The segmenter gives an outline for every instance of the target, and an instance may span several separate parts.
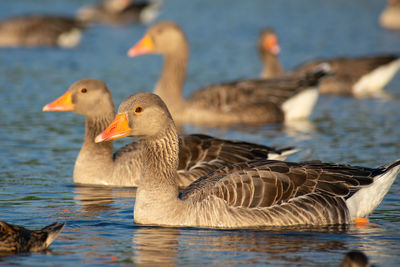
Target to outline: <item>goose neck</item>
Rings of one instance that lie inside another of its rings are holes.
[[[263,63],[264,61],[263,71],[261,77],[264,78],[270,78],[278,76],[284,74],[284,70],[281,64],[279,59],[276,55],[272,55],[272,54],[267,53],[263,55]]]
[[[94,184],[98,183],[97,181],[101,180],[105,183],[109,183],[114,169],[113,158],[113,143],[112,141],[100,143],[94,143],[95,137],[99,134],[112,122],[113,114],[112,115],[96,119],[92,119],[86,118],[85,127],[85,135],[82,147],[76,160],[74,168],[74,182],[84,184]]]
[[[186,74],[188,57],[187,53],[183,50],[181,53],[173,54],[174,55],[168,54],[164,56],[164,63],[162,72],[161,77],[155,89],[154,93],[158,95],[162,98],[169,108],[178,106],[182,106],[184,101],[182,95],[183,88]],[[174,113],[173,111],[170,112]]]
[[[163,133],[161,137],[153,137],[142,140],[143,171],[143,175],[140,181],[139,187],[153,191],[161,191],[163,192],[168,191],[176,198],[178,193],[177,176],[178,157],[179,149],[179,142],[177,132],[174,124],[170,124],[172,125]]]

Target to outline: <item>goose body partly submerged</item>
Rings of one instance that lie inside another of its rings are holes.
[[[140,150],[140,144],[136,142],[126,145],[113,154],[113,142],[107,142],[99,144],[94,142],[95,137],[105,129],[112,121],[115,115],[115,108],[110,90],[104,82],[94,79],[83,79],[73,84],[63,96],[43,107],[43,111],[71,111],[85,116],[85,137],[80,151],[75,163],[73,178],[75,183],[80,184],[115,186],[137,186],[139,178],[142,172],[142,156]],[[275,149],[271,147],[243,142],[220,139],[205,135],[194,134],[190,135],[180,135],[179,140],[180,150],[178,171],[179,187],[185,187],[198,178],[220,167],[230,164],[248,160],[266,158],[283,160],[289,155],[299,151],[292,148]]]
[[[162,74],[153,92],[158,95],[165,101],[177,124],[188,123],[216,126],[238,124],[249,124],[253,125],[269,123],[279,123],[288,121],[308,118],[316,103],[318,96],[317,87],[320,79],[328,73],[327,69],[321,68],[307,74],[282,76],[276,79],[250,79],[227,82],[211,85],[198,90],[185,100],[182,95],[189,54],[188,42],[182,29],[175,23],[166,21],[158,23],[151,27],[140,41],[129,50],[128,55],[135,56],[150,53],[158,53],[164,55],[164,64]]]
[[[400,160],[378,168],[369,168],[346,165],[316,162],[295,163],[269,160],[257,160],[235,164],[221,168],[198,179],[188,187],[179,195],[176,173],[178,163],[179,143],[175,125],[166,105],[157,95],[149,93],[138,93],[122,101],[115,119],[106,130],[96,137],[96,143],[126,136],[140,137],[143,162],[143,173],[138,186],[134,210],[134,221],[139,224],[171,226],[186,226],[224,228],[239,228],[271,226],[318,225],[341,224],[353,223],[358,217],[367,217],[380,203],[400,171]]]

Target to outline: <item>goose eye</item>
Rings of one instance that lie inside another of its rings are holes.
[[[135,108],[135,113],[141,113],[143,110],[144,109],[140,106],[139,106]]]
[[[87,93],[87,89],[86,88],[82,88],[81,91],[83,93]]]

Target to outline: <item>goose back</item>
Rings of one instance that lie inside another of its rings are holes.
[[[375,70],[381,67],[391,65],[389,64],[394,64],[392,68],[389,69],[388,77],[382,72],[378,80],[383,80],[377,82],[376,88],[370,89],[370,91],[379,90],[393,77],[400,65],[400,60],[398,56],[394,55],[380,55],[378,56],[374,56],[353,58],[345,57],[317,60],[305,63],[293,69],[293,72],[298,73],[303,73],[312,70],[317,65],[323,62],[327,62],[331,67],[334,74],[321,82],[319,89],[321,93],[326,94],[357,95],[358,91],[362,94],[363,89],[356,89],[358,82],[360,82],[362,78],[370,74]]]
[[[199,112],[204,110],[208,113],[214,114],[213,116],[209,115],[207,119],[222,117],[221,121],[240,124],[241,123],[257,124],[264,123],[279,123],[290,117],[290,109],[285,110],[284,104],[309,89],[315,92],[321,78],[329,74],[329,72],[317,66],[311,72],[299,75],[287,75],[270,79],[252,79],[227,82],[209,86],[196,91],[186,100],[190,109],[197,109],[199,114],[190,113],[191,116],[196,116],[198,121],[201,119],[204,112]],[[302,106],[306,106],[310,105],[309,111],[311,112],[316,99],[310,103],[303,102]],[[309,113],[306,113],[303,118],[308,117]]]
[[[276,149],[271,147],[245,142],[219,139],[205,135],[193,134],[191,135],[187,135],[179,136],[179,153],[178,178],[178,183],[181,187],[185,187],[200,177],[209,173],[214,170],[234,163],[243,162],[256,159],[263,159],[267,158],[284,160],[289,155],[296,152],[296,149],[289,147],[281,149]]]
[[[196,204],[204,209],[211,209],[216,216],[209,217],[205,216],[201,217],[200,222],[204,224],[215,224],[217,215],[225,217],[223,227],[247,227],[259,225],[274,226],[283,226],[301,224],[308,224],[317,225],[350,223],[352,219],[346,205],[346,200],[362,188],[371,185],[376,177],[387,171],[387,166],[375,169],[345,165],[324,163],[316,161],[312,162],[294,163],[264,160],[241,163],[219,169],[207,176],[200,178],[184,190],[180,197],[183,201]],[[215,202],[223,202],[225,207],[222,212],[214,209]],[[238,216],[241,220],[235,220]]]

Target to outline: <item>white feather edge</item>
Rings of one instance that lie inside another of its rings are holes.
[[[346,204],[348,208],[351,220],[361,217],[366,217],[373,212],[375,208],[379,205],[395,180],[400,171],[400,165],[397,165],[386,172],[376,177],[375,178],[373,183],[368,186],[357,191],[353,196],[346,200]]]
[[[319,94],[317,87],[311,87],[304,90],[289,99],[282,104],[282,108],[284,112],[285,116],[285,121],[288,121],[308,118],[312,112],[315,105],[317,101]]]
[[[363,76],[358,80],[356,84],[354,84],[352,90],[354,95],[360,98],[367,97],[372,95],[379,94],[385,86],[393,77],[396,73],[400,67],[400,59],[397,59],[388,64],[383,65],[375,69],[369,73]]]

